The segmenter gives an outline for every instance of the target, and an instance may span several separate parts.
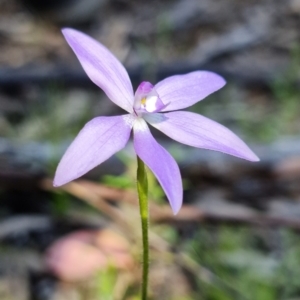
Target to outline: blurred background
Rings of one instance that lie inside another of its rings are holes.
[[[300,0],[213,0],[167,0],[163,1],[111,0],[0,0],[0,300],[71,300],[75,299],[138,300],[141,272],[141,237],[135,186],[136,159],[131,145],[76,182],[54,189],[51,182],[57,165],[66,148],[84,124],[93,117],[103,115],[118,115],[121,111],[87,77],[61,34],[61,27],[76,28],[94,37],[108,47],[126,67],[135,89],[143,79],[155,83],[166,77],[201,69],[214,71],[225,77],[227,84],[224,88],[188,109],[206,116],[228,127],[241,137],[262,160],[258,163],[251,163],[223,154],[182,146],[153,130],[153,134],[169,150],[179,163],[184,182],[184,206],[178,216],[174,217],[162,191],[150,173],[151,259],[149,299],[198,300],[257,299],[300,299],[300,22]]]

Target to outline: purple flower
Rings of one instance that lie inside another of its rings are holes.
[[[58,165],[54,180],[54,185],[59,186],[67,183],[81,176],[101,163],[123,148],[129,140],[131,131],[133,129],[134,148],[137,154],[156,176],[166,194],[174,213],[178,212],[182,204],[183,193],[181,177],[178,165],[173,158],[153,137],[146,122],[177,141],[195,147],[219,151],[251,161],[259,161],[258,157],[249,149],[245,143],[229,130],[221,125],[203,116],[191,112],[177,111],[192,105],[226,85],[224,79],[218,75],[208,71],[197,71],[182,75],[171,76],[154,85],[148,82],[142,82],[134,93],[128,74],[124,67],[108,49],[87,35],[72,29],[63,29],[63,34],[76,55],[89,78],[105,92],[109,99],[129,113],[121,116],[97,117],[87,123],[69,147]]]

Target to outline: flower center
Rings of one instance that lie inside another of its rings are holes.
[[[142,82],[137,89],[135,94],[134,109],[134,110],[138,116],[142,115],[144,113],[154,113],[159,111],[166,107],[166,106],[159,97],[159,96],[154,87],[151,83],[147,82]]]

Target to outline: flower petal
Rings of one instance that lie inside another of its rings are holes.
[[[154,86],[158,94],[161,99],[165,104],[169,103],[169,105],[161,111],[169,111],[176,110],[188,107],[203,99],[212,93],[218,90],[224,86],[226,82],[222,77],[212,72],[206,71],[197,71],[182,75],[177,75],[169,77],[161,81]]]
[[[98,117],[93,119],[84,126],[67,150],[61,160],[57,168],[54,180],[54,186],[59,186],[69,182],[83,175],[110,157],[125,146],[129,139],[134,119],[131,115],[122,115],[124,116],[104,117]]]
[[[155,175],[166,194],[169,201],[174,214],[177,214],[182,204],[183,193],[181,176],[178,165],[172,156],[160,145],[156,141],[153,137],[146,123],[143,119],[138,119],[134,124],[134,147],[137,154],[139,156]]]
[[[251,161],[258,161],[259,159],[249,148],[243,141],[227,128],[216,122],[198,114],[182,111],[175,112],[172,112],[161,114],[144,115],[145,119],[153,126],[161,131],[173,139],[184,144],[196,147],[219,151]]]
[[[119,61],[108,49],[98,42],[85,34],[73,29],[65,28],[62,32],[69,45],[73,50],[90,79],[103,90],[106,94],[113,102],[129,112],[133,112],[133,103],[134,97],[133,90],[130,79],[126,70],[122,64]]]

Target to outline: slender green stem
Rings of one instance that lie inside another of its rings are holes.
[[[148,229],[148,189],[148,184],[146,170],[145,166],[142,160],[138,156],[137,161],[138,165],[137,172],[137,186],[139,201],[142,230],[143,250],[143,274],[141,298],[143,300],[147,300],[148,279],[149,267],[149,252]]]

